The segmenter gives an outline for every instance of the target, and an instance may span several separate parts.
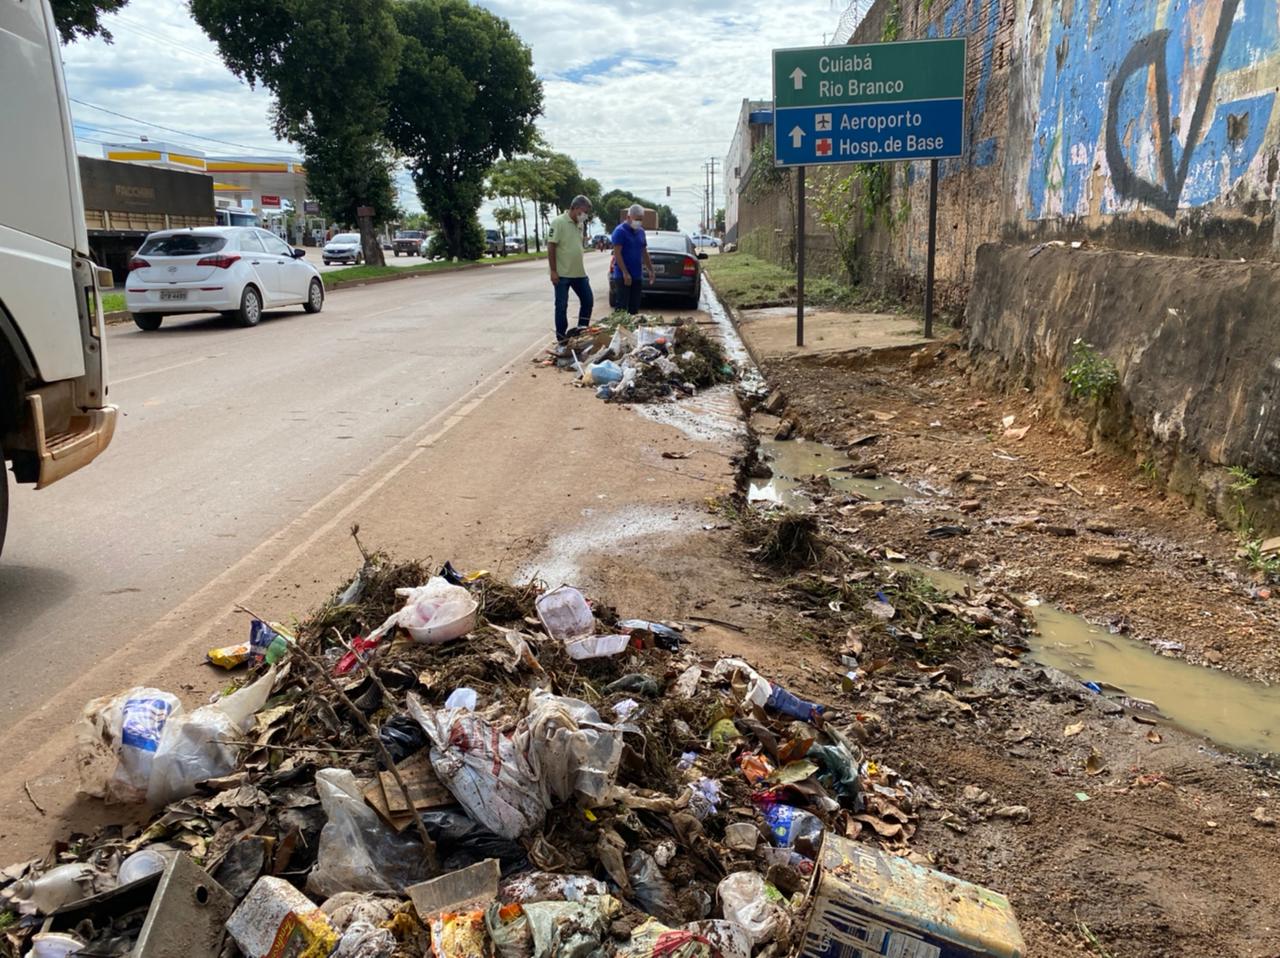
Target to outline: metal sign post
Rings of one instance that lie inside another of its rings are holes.
[[[925,335],[932,336],[933,282],[935,254],[938,159],[959,157],[963,153],[966,39],[960,38],[773,50],[775,166],[798,168],[797,257],[797,345],[803,345],[804,233],[805,166],[930,159],[930,221],[925,300]]]

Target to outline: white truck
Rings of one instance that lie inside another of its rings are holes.
[[[0,466],[0,550],[4,542],[9,506],[9,466],[16,481],[43,488],[93,461],[108,445],[115,429],[117,410],[108,404],[99,282],[109,286],[110,271],[100,270],[90,259],[80,179],[61,62],[60,46],[48,0],[0,0],[0,90],[8,91],[0,97]]]

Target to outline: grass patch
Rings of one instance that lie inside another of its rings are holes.
[[[794,305],[796,301],[796,275],[792,270],[744,252],[734,252],[713,257],[704,263],[704,268],[710,276],[721,299],[736,309],[751,309]],[[850,309],[859,307],[899,311],[902,307],[884,302],[864,289],[835,281],[825,276],[806,276],[806,305]]]
[[[812,514],[787,511],[782,513],[764,514],[749,512],[743,516],[743,535],[753,547],[753,554],[764,563],[788,572],[820,564],[826,547],[819,532],[817,519]]]
[[[368,265],[354,266],[332,271],[322,274],[326,287],[330,289],[339,288],[343,286],[391,276],[415,275],[452,270],[472,264],[447,261],[439,261],[419,264],[409,267],[375,266]],[[532,253],[510,254],[506,257],[488,258],[475,262],[488,265],[499,265],[545,258],[546,254]]]
[[[121,312],[126,310],[125,294],[122,292],[105,292],[101,294],[102,306],[104,313]]]

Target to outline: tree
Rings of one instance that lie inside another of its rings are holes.
[[[118,12],[127,4],[128,0],[52,0],[51,6],[57,28],[63,43],[69,43],[77,39],[86,39],[97,36],[110,44],[113,40],[112,34],[101,22],[102,16]]]
[[[622,190],[613,190],[603,196],[597,209],[606,230],[611,230],[617,226],[626,210],[632,205],[637,203],[646,208],[654,210],[657,214],[658,230],[678,230],[678,218],[669,205],[658,204]]]
[[[395,217],[395,197],[391,182],[391,153],[384,139],[388,91],[395,78],[402,43],[392,13],[392,0],[362,0],[358,3],[335,4],[327,0],[189,0],[193,18],[217,45],[227,68],[252,86],[261,84],[273,93],[275,133],[299,143],[307,166],[309,187],[331,215],[345,222],[357,222],[355,211],[361,206],[373,207],[373,219],[359,221],[365,261],[374,265],[384,262],[373,224]]]
[[[726,216],[724,207],[716,210],[715,217],[715,230],[720,233],[724,233],[725,229]]]
[[[405,41],[396,83],[392,86],[388,136],[397,151],[404,156],[424,208],[438,224],[449,256],[462,256],[465,237],[485,195],[485,176],[499,156],[511,157],[532,147],[535,135],[534,120],[542,111],[542,88],[533,71],[531,51],[501,18],[464,0],[402,0],[394,4],[395,20]]]

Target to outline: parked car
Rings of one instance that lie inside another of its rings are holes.
[[[318,313],[323,307],[325,291],[318,269],[305,261],[305,250],[294,249],[266,230],[247,227],[210,227],[162,231],[150,234],[130,263],[126,286],[126,305],[138,327],[149,332],[158,329],[167,314],[222,312],[245,326],[257,325],[265,309],[300,304],[309,313]]]
[[[495,229],[490,229],[485,231],[485,253],[494,256],[501,255],[506,256],[506,251],[505,244],[500,232]]]
[[[505,241],[505,250],[509,253],[518,253],[523,252],[524,246],[523,241],[516,237],[507,237]]]
[[[695,246],[706,247],[719,248],[721,244],[719,239],[713,236],[705,234],[693,234],[691,239]]]
[[[361,264],[364,260],[360,235],[356,233],[338,233],[324,247],[322,251],[322,260],[325,265],[331,265],[337,263]]]
[[[646,231],[647,242],[655,273],[653,285],[644,285],[643,298],[656,297],[660,299],[679,298],[695,308],[700,301],[701,287],[701,261],[708,258],[708,254],[697,251],[688,235],[675,231],[656,231]],[[625,294],[621,293],[622,283],[614,278],[611,271],[609,291],[609,306],[616,309],[625,304]]]
[[[415,230],[404,230],[396,232],[393,243],[394,256],[399,257],[402,253],[413,256],[420,255],[421,246],[426,236],[423,231]]]
[[[592,239],[591,246],[596,250],[610,250],[612,247],[611,237],[607,234],[596,234]]]

